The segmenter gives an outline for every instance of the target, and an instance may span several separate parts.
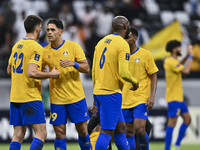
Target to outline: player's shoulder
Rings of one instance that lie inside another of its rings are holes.
[[[44,47],[44,51],[48,51],[51,47],[51,44],[48,44],[48,45]]]

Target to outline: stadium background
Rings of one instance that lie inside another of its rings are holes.
[[[200,87],[200,0],[89,0],[0,0],[0,143],[9,143],[12,137],[13,129],[9,124],[9,95],[11,83],[10,78],[6,73],[7,62],[13,45],[17,41],[25,36],[25,31],[23,25],[23,21],[26,16],[32,14],[39,15],[44,21],[40,38],[38,41],[42,46],[46,46],[48,42],[46,35],[46,23],[49,18],[59,18],[63,20],[65,27],[65,32],[62,39],[76,41],[81,45],[85,52],[89,63],[91,67],[94,48],[99,39],[112,32],[111,27],[111,22],[114,16],[119,15],[123,15],[127,17],[132,25],[139,29],[138,45],[151,51],[159,69],[158,76],[158,84],[154,107],[150,114],[150,119],[153,125],[153,129],[150,138],[151,141],[161,141],[161,146],[165,136],[165,128],[167,120],[166,114],[167,110],[165,99],[165,85],[163,63],[164,58],[169,55],[165,51],[165,45],[169,40],[174,39],[182,41],[182,57],[186,56],[187,44],[190,43],[193,45],[195,55],[197,58],[192,68],[192,73],[188,76],[183,76],[184,97],[189,107],[190,112],[192,116],[192,123],[187,132],[183,143],[195,145],[200,149]],[[89,110],[92,106],[92,86],[91,73],[87,74],[81,74],[82,81]],[[48,122],[49,118],[49,105],[48,80],[42,80],[42,94]],[[77,142],[77,134],[73,124],[67,124],[67,138],[68,142]],[[46,142],[52,143],[55,137],[53,129],[47,122],[48,136]],[[34,133],[29,128],[24,141],[26,143],[30,143]],[[181,120],[180,118],[178,124],[174,132],[173,139],[173,143],[176,137]],[[0,150],[4,146],[0,144]]]

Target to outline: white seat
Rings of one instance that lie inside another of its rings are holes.
[[[188,25],[190,24],[190,18],[188,14],[186,12],[182,11],[177,11],[173,14],[175,14],[175,17],[181,24]]]
[[[161,20],[163,25],[166,26],[173,22],[175,19],[175,17],[172,11],[161,11],[160,16]]]
[[[145,0],[144,3],[144,5],[148,14],[153,15],[158,15],[160,13],[160,9],[158,4],[153,0]]]

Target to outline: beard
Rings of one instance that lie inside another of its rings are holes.
[[[177,56],[182,56],[182,54],[178,51],[176,52]]]
[[[125,39],[128,39],[129,38],[130,28],[128,27],[125,37]]]

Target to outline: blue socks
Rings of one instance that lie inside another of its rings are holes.
[[[39,139],[38,138],[34,138],[31,144],[30,149],[31,150],[42,150],[43,146],[43,142]]]
[[[66,146],[66,138],[62,139],[59,139],[55,138],[54,145],[55,150],[59,149],[60,150],[66,150],[67,149]]]
[[[166,131],[165,144],[165,150],[170,150],[170,149],[172,138],[173,129],[175,128],[168,126],[166,127]]]
[[[21,146],[22,145],[18,142],[14,141],[10,143],[10,146],[9,150],[20,150]]]
[[[105,133],[100,133],[95,145],[95,150],[106,150],[108,148],[110,141],[112,138],[111,136]]]
[[[133,137],[127,137],[127,138],[129,145],[129,150],[135,150],[136,149],[135,140],[135,136],[131,136]]]
[[[91,146],[89,134],[88,133],[86,137],[81,137],[80,135],[78,141],[81,148],[81,150],[90,150],[92,146]]]
[[[118,150],[129,150],[129,147],[128,142],[126,138],[126,133],[118,134],[114,133],[114,137],[116,146],[117,146]]]
[[[180,146],[180,144],[185,135],[186,130],[188,126],[189,125],[187,125],[183,123],[180,128],[179,133],[177,140],[175,144],[176,146]]]
[[[142,139],[138,138],[140,145],[141,149],[144,150],[149,150],[149,138],[147,132],[144,137]]]

